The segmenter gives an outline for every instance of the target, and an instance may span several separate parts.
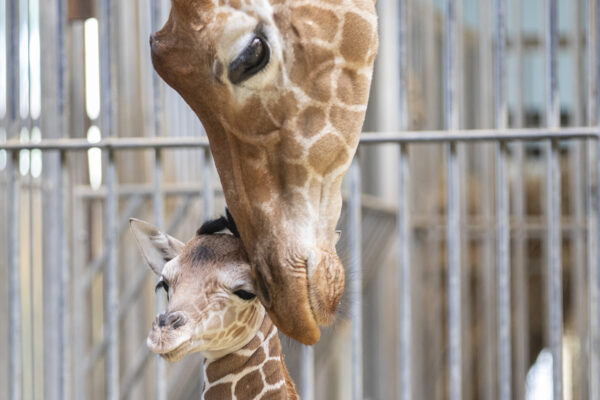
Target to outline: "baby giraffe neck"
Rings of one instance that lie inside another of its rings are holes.
[[[277,329],[266,313],[263,322],[255,335],[246,346],[234,352],[215,360],[205,361],[204,368],[204,386],[202,400],[240,400],[263,399],[298,399],[293,383],[290,378],[284,363]]]

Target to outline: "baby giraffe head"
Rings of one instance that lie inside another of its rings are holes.
[[[168,303],[166,311],[156,317],[147,339],[147,345],[151,350],[171,362],[178,361],[188,354],[200,351],[208,360],[218,358],[242,348],[254,337],[264,318],[265,310],[257,299],[251,277],[251,269],[240,239],[230,234],[215,233],[229,227],[236,234],[235,227],[225,217],[204,224],[193,238],[185,244],[145,222],[135,219],[130,219],[130,226],[139,247],[148,265],[159,278],[155,290],[164,289],[167,293]]]

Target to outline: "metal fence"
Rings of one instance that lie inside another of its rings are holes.
[[[543,313],[540,346],[551,349],[553,398],[600,399],[600,141],[600,89],[600,1],[577,1],[586,22],[584,38],[575,35],[573,44],[586,57],[585,100],[577,111],[588,119],[573,127],[561,127],[558,82],[558,1],[547,0],[545,20],[546,127],[527,128],[509,119],[506,74],[507,47],[506,0],[494,1],[493,76],[491,82],[495,120],[493,129],[463,129],[460,120],[464,75],[459,68],[458,49],[457,1],[443,1],[443,130],[410,130],[408,0],[398,0],[397,17],[399,132],[365,132],[345,183],[344,241],[340,244],[349,282],[342,305],[348,308],[349,322],[326,334],[316,350],[284,342],[289,366],[303,399],[328,398],[499,398],[526,398],[527,371],[535,361],[530,355],[534,313]],[[0,1],[5,40],[0,40],[0,53],[5,57],[6,111],[0,113],[7,140],[0,142],[0,244],[3,304],[0,314],[10,316],[0,333],[8,362],[2,364],[0,383],[9,389],[9,399],[32,398],[188,398],[199,395],[199,357],[169,368],[148,353],[144,338],[156,307],[149,277],[124,230],[129,216],[143,216],[169,231],[189,235],[203,219],[219,213],[223,205],[204,134],[191,120],[195,117],[150,72],[147,56],[124,60],[144,65],[138,90],[143,137],[131,137],[117,114],[133,108],[118,87],[127,76],[119,58],[124,52],[116,43],[124,38],[121,11],[136,12],[140,37],[159,26],[167,2],[139,0],[128,6],[107,0],[99,1],[100,114],[82,118],[85,99],[77,96],[89,79],[70,58],[82,57],[83,24],[67,20],[66,1]],[[375,205],[365,195],[373,148],[385,148],[395,152],[393,170],[377,170],[397,187],[393,207]],[[441,199],[430,214],[418,213],[421,170],[434,154],[443,154],[442,169],[434,168],[443,191],[424,194]],[[35,114],[31,35],[23,51],[23,17],[30,33],[38,20],[42,62],[40,112]],[[381,299],[377,279],[390,281],[382,254],[386,221],[394,227],[387,237],[392,240],[393,298]],[[578,367],[564,368],[565,338],[572,324],[580,351],[573,359]],[[486,156],[486,174],[475,171],[467,156],[476,151]],[[92,184],[90,161],[101,153],[101,185]],[[542,288],[543,306],[534,309],[528,300],[537,287]],[[380,329],[393,338],[392,349],[379,349]],[[434,271],[437,282],[431,292],[422,271]],[[477,213],[469,209],[467,191],[474,186]],[[84,132],[97,124],[103,132],[99,141]],[[43,161],[43,169],[36,177],[32,170],[36,158]],[[521,38],[512,38],[511,51],[520,52]],[[477,301],[483,301],[482,314],[473,316]],[[540,212],[528,211],[527,206],[538,200]],[[374,313],[386,321],[371,327]],[[543,273],[530,278],[538,263]],[[39,141],[33,133],[36,127],[44,133]],[[540,153],[535,160],[527,155],[530,149]],[[539,184],[532,196],[527,183]],[[431,326],[428,313],[441,320]],[[573,376],[566,388],[564,371]],[[530,251],[530,241],[544,251]],[[339,361],[323,360],[325,354]],[[136,37],[133,47],[144,42]],[[30,60],[23,71],[22,59]],[[28,103],[23,113],[24,92]]]

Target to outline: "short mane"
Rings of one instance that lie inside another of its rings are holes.
[[[226,216],[222,216],[218,219],[206,221],[197,231],[197,235],[208,235],[217,233],[227,229],[232,233],[234,237],[240,238],[239,232],[231,214],[228,208],[225,208]]]

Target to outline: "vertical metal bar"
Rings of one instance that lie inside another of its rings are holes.
[[[154,152],[153,185],[153,207],[154,221],[157,227],[162,229],[164,224],[164,206],[162,188],[163,173],[162,164],[162,157],[160,149],[156,148]],[[167,397],[167,387],[165,362],[160,356],[155,354],[154,357],[155,367],[154,371],[155,375],[156,400],[165,400]],[[164,296],[155,296],[155,308],[157,313],[163,312],[166,306]]]
[[[351,307],[351,318],[352,322],[351,333],[351,359],[352,400],[363,400],[363,340],[362,324],[363,320],[362,309],[362,251],[361,246],[362,242],[361,235],[361,192],[360,169],[359,159],[355,158],[350,167],[349,174],[350,196],[348,205],[349,213],[349,234],[350,256],[349,270],[351,279],[349,285],[353,300]]]
[[[8,217],[9,241],[8,245],[9,275],[9,325],[9,400],[21,400],[23,392],[22,327],[21,302],[20,249],[20,209],[19,196],[20,192],[19,179],[19,151],[11,151],[7,155],[8,189]],[[19,6],[17,1],[8,1],[6,5],[7,41],[7,94],[8,140],[18,135],[19,125]]]
[[[70,317],[71,313],[69,305],[69,291],[65,288],[70,288],[70,265],[68,236],[66,230],[70,206],[68,191],[68,184],[69,180],[67,158],[66,152],[60,152],[60,166],[57,177],[58,220],[60,225],[57,229],[57,240],[59,245],[57,251],[57,265],[61,272],[61,290],[57,290],[59,311],[58,331],[59,358],[60,366],[58,388],[58,399],[70,399],[71,390],[70,325],[71,321]],[[66,0],[57,0],[57,81],[57,112],[58,128],[61,136],[67,136],[66,107],[66,9]]]
[[[513,144],[513,158],[512,162],[520,173],[515,174],[512,183],[513,191],[512,196],[513,216],[515,224],[514,235],[514,284],[515,291],[514,302],[515,315],[514,344],[515,370],[513,375],[514,385],[514,398],[519,399],[525,399],[525,391],[527,371],[529,364],[529,344],[528,337],[529,331],[528,314],[527,267],[525,262],[526,252],[526,236],[524,228],[525,213],[524,166],[524,143],[518,142]],[[524,78],[522,20],[522,0],[514,0],[513,7],[516,30],[514,38],[517,67],[515,85],[517,93],[514,114],[514,127],[524,128],[523,107],[523,86]]]
[[[119,357],[118,311],[117,247],[118,233],[116,222],[117,210],[117,176],[113,149],[108,149],[105,153],[106,166],[105,175],[106,188],[105,213],[105,251],[107,259],[104,277],[104,334],[106,342],[105,365],[106,398],[110,400],[119,400]],[[111,25],[114,21],[112,17],[113,0],[101,0],[100,5],[100,67],[101,89],[101,118],[103,134],[108,137],[113,136],[113,101],[112,78]]]
[[[569,231],[570,261],[573,279],[570,280],[570,295],[573,306],[575,334],[581,344],[585,343],[587,337],[586,278],[585,247],[586,243],[585,234],[585,189],[586,176],[584,163],[586,143],[578,140],[570,142],[568,151],[569,173],[567,180],[569,184],[569,211],[574,222],[574,229]],[[572,28],[571,36],[572,42],[569,53],[575,64],[574,72],[571,76],[574,81],[575,95],[573,105],[571,126],[581,126],[584,122],[584,101],[583,94],[585,90],[585,56],[582,45],[581,26],[585,18],[585,6],[583,0],[575,0],[574,5],[573,17],[570,21]],[[573,373],[572,388],[575,395],[582,398],[589,398],[585,372],[588,364],[588,352],[580,352],[580,356],[576,358]]]
[[[448,340],[449,396],[450,400],[462,400],[461,319],[461,301],[460,230],[459,217],[460,189],[459,168],[455,142],[446,145],[446,196],[447,223],[446,230],[447,265],[448,305]],[[445,0],[444,29],[444,116],[446,129],[453,130],[458,129],[458,114],[455,104],[455,94],[456,74],[454,54],[455,32],[455,7],[454,0]]]
[[[154,220],[156,225],[162,230],[164,222],[164,200],[162,190],[163,172],[161,151],[157,148],[154,151],[153,186],[153,196]],[[161,136],[162,132],[163,105],[162,101],[159,78],[157,73],[153,70],[152,75],[152,90],[153,96],[154,136]],[[165,361],[158,355],[154,355],[154,366],[155,398],[158,400],[167,400],[167,381]],[[160,0],[151,0],[151,18],[150,25],[152,31],[158,31],[161,17]],[[155,308],[157,313],[162,312],[166,307],[164,296],[155,296]]]
[[[413,396],[411,373],[412,369],[412,337],[411,333],[412,319],[412,303],[410,259],[410,235],[409,228],[408,161],[407,146],[403,144],[399,145],[398,163],[398,171],[399,177],[397,207],[397,240],[399,304],[398,327],[398,352],[397,356],[398,368],[398,398],[404,400],[410,400]],[[407,98],[408,72],[407,45],[407,0],[398,0],[398,28],[399,102],[400,108],[399,127],[400,131],[408,129],[408,102]]]
[[[315,400],[315,381],[314,358],[314,346],[306,346],[302,345],[301,350],[301,378],[302,400]]]
[[[118,230],[116,225],[117,207],[116,169],[113,151],[108,149],[106,159],[106,185],[105,224],[106,228],[105,249],[107,259],[104,277],[104,301],[106,350],[105,356],[106,398],[110,400],[119,400],[119,363],[118,304],[117,250]]]
[[[506,158],[507,148],[505,143],[497,143],[496,148],[496,196],[497,240],[497,300],[498,358],[498,378],[499,400],[511,400],[511,329],[510,306],[510,266],[508,184],[506,176]],[[506,38],[505,15],[505,0],[496,0],[495,25],[494,89],[495,105],[495,128],[501,130],[507,129],[507,108],[505,92],[505,48]]]
[[[23,374],[22,365],[22,351],[21,290],[20,258],[19,254],[20,248],[20,242],[19,238],[20,234],[20,205],[19,196],[20,192],[19,181],[19,151],[13,151],[8,154],[7,164],[7,168],[9,180],[8,184],[9,202],[8,217],[9,239],[8,247],[9,269],[9,309],[10,313],[9,340],[9,363],[10,367],[9,388],[9,396],[10,400],[20,400],[22,397],[22,380]]]
[[[398,172],[399,186],[397,209],[397,243],[399,300],[399,343],[398,348],[399,382],[399,398],[405,400],[412,399],[412,316],[412,278],[410,257],[411,245],[410,216],[409,198],[410,188],[408,158],[408,146],[402,143],[399,148],[398,163]]]
[[[587,204],[588,210],[588,265],[589,327],[589,396],[590,400],[600,400],[600,250],[600,210],[600,141],[596,140],[596,145],[591,147],[587,153],[590,161],[588,165],[590,180],[588,184]],[[587,4],[589,17],[587,21],[587,30],[588,78],[588,121],[590,125],[594,124],[600,125],[598,117],[600,108],[600,0],[589,0]],[[593,180],[591,148],[595,148],[596,166],[595,164],[596,180]],[[596,191],[594,193],[594,182]]]
[[[69,172],[67,154],[65,151],[60,151],[60,171],[57,184],[59,206],[58,211],[58,219],[61,223],[57,230],[59,245],[57,251],[58,261],[61,268],[61,287],[64,290],[58,290],[59,300],[58,302],[60,311],[59,316],[60,321],[58,327],[60,331],[59,338],[59,342],[60,350],[59,354],[61,363],[60,368],[59,399],[66,399],[70,398],[71,389],[71,344],[70,328],[71,320],[71,310],[69,306],[69,295],[70,291],[66,288],[71,288],[70,275],[69,242],[66,230],[69,222],[70,198],[68,190]]]
[[[547,226],[548,266],[549,328],[550,345],[553,358],[553,398],[557,400],[562,399],[563,390],[562,385],[562,291],[561,256],[561,224],[560,171],[558,141],[551,141],[547,147]],[[546,115],[548,128],[555,129],[560,126],[560,108],[558,93],[557,62],[557,42],[558,36],[557,13],[557,0],[547,0],[546,37],[547,84],[546,103]]]
[[[511,288],[510,281],[510,239],[509,235],[510,229],[509,224],[508,183],[506,175],[506,160],[507,150],[506,143],[498,143],[496,150],[496,200],[497,232],[497,302],[498,311],[497,315],[498,343],[498,365],[499,399],[508,400],[512,398],[511,383],[511,303],[510,294]]]

